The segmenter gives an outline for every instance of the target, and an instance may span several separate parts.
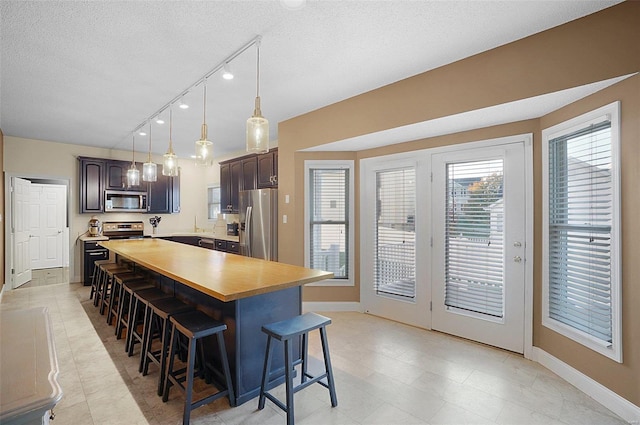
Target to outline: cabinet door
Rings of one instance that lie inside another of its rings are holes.
[[[106,188],[110,190],[122,190],[126,188],[126,176],[127,166],[125,162],[121,161],[106,161]]]
[[[242,160],[242,186],[239,190],[252,190],[257,188],[257,158],[255,157]]]
[[[237,212],[239,209],[239,191],[243,190],[242,167],[242,161],[238,161],[230,163],[230,205],[231,207],[230,212]]]
[[[220,164],[220,194],[221,212],[226,212],[230,209],[231,201],[231,176],[230,163],[226,163],[224,164]]]
[[[104,194],[104,180],[105,162],[93,159],[80,159],[80,213],[99,213],[103,212]]]
[[[268,153],[257,156],[258,177],[257,186],[259,188],[269,188],[277,186],[277,157],[278,153],[277,150],[273,150]]]
[[[170,187],[170,177],[162,175],[162,165],[157,165],[157,181],[148,183],[147,210],[148,213],[171,213],[171,204],[170,206],[171,198],[169,189]]]

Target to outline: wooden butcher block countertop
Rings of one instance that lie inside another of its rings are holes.
[[[98,243],[113,252],[138,264],[224,302],[240,299],[331,278],[333,273],[221,252],[154,238],[103,241]]]

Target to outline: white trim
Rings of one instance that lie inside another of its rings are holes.
[[[361,306],[359,302],[302,302],[302,312],[304,313],[312,311],[317,311],[321,312],[323,311],[330,312],[328,311],[339,312],[348,312],[350,311],[362,313]]]
[[[524,357],[528,359],[532,357],[533,343],[533,315],[534,293],[534,284],[533,280],[534,270],[534,216],[533,151],[533,134],[524,135],[525,189],[525,219],[526,223],[525,236],[525,269],[524,332]]]
[[[537,347],[533,347],[532,354],[532,359],[553,372],[569,383],[577,388],[625,420],[632,424],[640,424],[640,407],[632,403],[601,384],[543,350]]]
[[[310,239],[309,228],[309,196],[310,192],[309,187],[309,170],[317,168],[320,169],[347,169],[349,172],[349,208],[348,215],[349,231],[347,244],[349,253],[348,262],[349,275],[347,279],[328,279],[308,284],[305,286],[334,286],[351,287],[355,285],[355,229],[356,225],[355,218],[355,162],[352,160],[304,160],[304,267],[310,267],[310,248],[309,243]]]
[[[617,362],[622,364],[622,336],[621,311],[622,307],[621,288],[621,251],[620,230],[621,220],[620,147],[620,102],[617,101],[571,119],[542,130],[542,171],[543,211],[542,219],[543,231],[542,258],[543,262],[542,273],[542,325],[566,337],[571,339],[592,350]],[[548,279],[549,261],[549,187],[549,140],[568,134],[595,123],[602,122],[609,119],[611,123],[611,166],[613,191],[612,198],[611,254],[611,293],[612,315],[612,344],[599,340],[583,332],[549,317],[549,283]]]

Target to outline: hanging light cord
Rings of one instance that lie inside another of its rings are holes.
[[[173,153],[172,146],[172,105],[169,106],[170,116],[170,128],[169,147],[169,152],[172,153]]]
[[[149,146],[148,161],[146,162],[151,163],[151,123],[149,120]]]
[[[132,151],[132,166],[135,166],[135,133],[133,133],[132,136],[133,136]]]
[[[207,87],[207,81],[205,78],[203,81],[203,94],[204,92],[203,99],[203,124],[206,124],[206,107]]]
[[[257,86],[256,97],[259,97],[259,91],[260,77],[259,79],[260,73],[260,41],[256,41],[257,51],[257,74],[256,72],[257,83],[256,88]]]

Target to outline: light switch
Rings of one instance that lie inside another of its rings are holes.
[[[285,196],[285,203],[288,204],[289,204],[290,200],[289,196],[287,193]]]
[[[282,218],[283,225],[284,224],[288,223],[287,222],[287,215],[283,215]]]

